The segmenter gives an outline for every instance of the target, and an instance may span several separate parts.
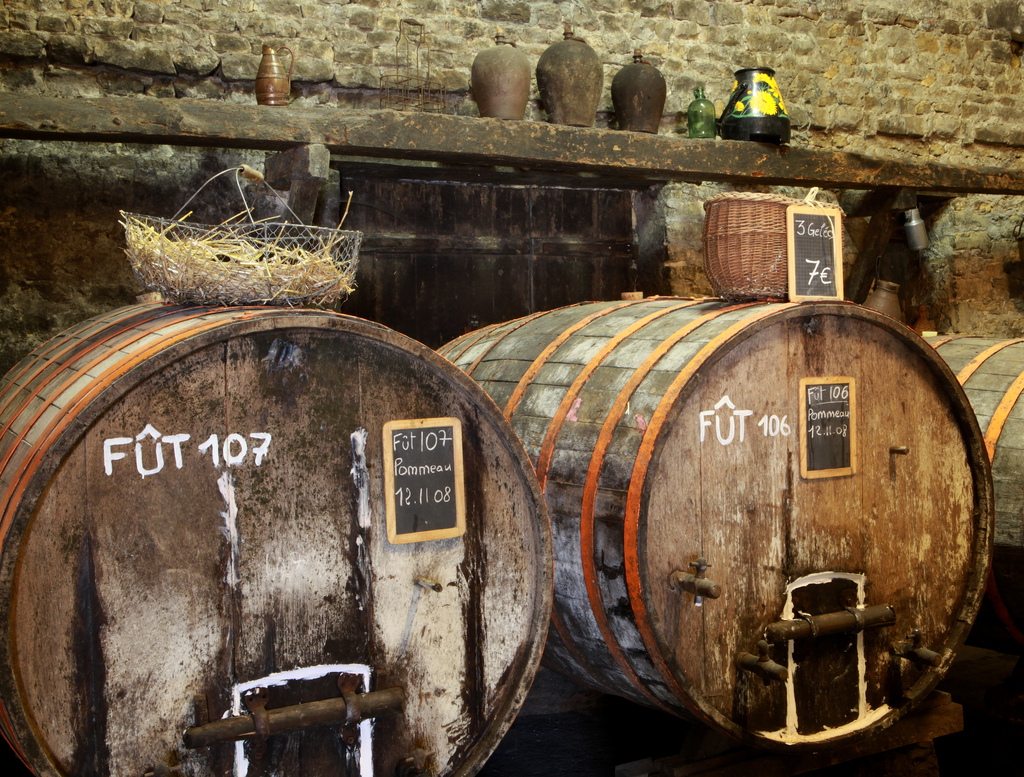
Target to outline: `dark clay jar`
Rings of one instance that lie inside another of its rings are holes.
[[[667,93],[666,82],[659,70],[643,60],[643,56],[641,50],[635,50],[633,56],[633,64],[623,67],[614,77],[611,86],[611,95],[615,113],[619,128],[623,130],[657,133],[659,129]]]
[[[550,122],[585,127],[593,127],[603,87],[603,68],[595,51],[582,39],[574,36],[571,28],[567,26],[564,33],[564,40],[549,46],[543,53],[538,61],[536,72],[540,96]]]

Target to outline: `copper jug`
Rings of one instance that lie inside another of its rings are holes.
[[[255,82],[255,91],[258,104],[263,105],[287,105],[289,101],[292,71],[294,64],[294,54],[286,47],[279,48],[276,52],[287,51],[291,57],[291,64],[286,75],[274,49],[264,43],[262,57]]]

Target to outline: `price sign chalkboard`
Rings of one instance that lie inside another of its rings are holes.
[[[461,422],[455,418],[408,419],[385,422],[383,434],[386,516],[388,540],[392,545],[461,536],[465,531],[465,509]]]
[[[804,378],[799,381],[800,403],[801,476],[808,479],[843,476],[855,473],[857,468],[855,380],[850,377],[827,377],[823,378]]]
[[[842,230],[842,211],[837,208],[809,205],[792,205],[787,208],[787,224],[789,291],[789,300],[796,301],[810,299],[843,299]]]

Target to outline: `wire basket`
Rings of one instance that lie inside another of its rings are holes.
[[[135,276],[148,290],[158,292],[177,303],[238,305],[245,304],[293,305],[329,305],[352,291],[362,233],[293,223],[253,221],[247,204],[249,221],[209,225],[137,214],[121,211],[127,244],[126,252]],[[246,167],[243,176],[262,182],[262,175]]]
[[[787,208],[791,205],[815,205],[813,200],[799,200],[779,195],[747,192],[728,192],[710,198],[703,204],[706,214],[703,229],[704,263],[705,271],[716,294],[724,299],[733,301],[784,298],[788,295]]]

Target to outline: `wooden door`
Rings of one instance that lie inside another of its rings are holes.
[[[633,226],[633,191],[613,188],[594,189],[549,185],[435,180],[415,177],[406,167],[401,178],[359,171],[343,172],[342,192],[354,192],[345,228],[364,231],[355,289],[342,311],[385,324],[434,348],[468,331],[487,325],[576,302],[617,298],[632,287],[637,250]]]

